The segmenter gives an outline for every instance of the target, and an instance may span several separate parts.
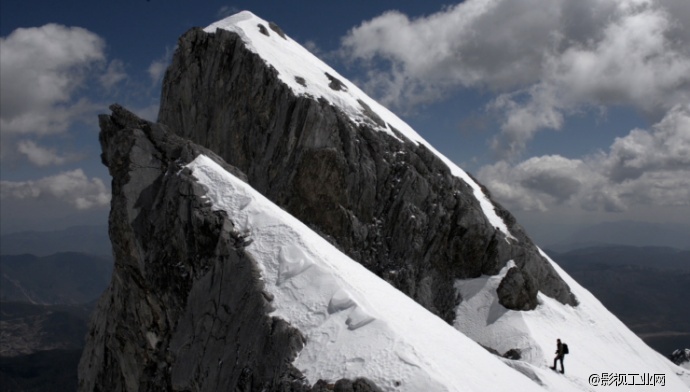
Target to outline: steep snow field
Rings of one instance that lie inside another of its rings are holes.
[[[279,77],[295,94],[325,99],[343,111],[356,123],[367,123],[399,139],[399,133],[409,140],[425,146],[439,157],[449,168],[452,174],[462,179],[473,188],[473,192],[482,207],[484,213],[493,226],[498,228],[509,238],[515,239],[510,233],[504,221],[496,214],[492,204],[476,182],[453,162],[436,150],[405,122],[366,94],[353,84],[285,34],[285,38],[269,27],[268,22],[247,11],[244,11],[214,23],[203,29],[209,33],[215,33],[216,29],[223,29],[237,33],[249,49],[256,53],[269,65],[276,69]],[[367,112],[374,112],[385,124],[378,126]],[[330,87],[332,80],[327,75],[337,79],[341,86],[337,89]],[[304,83],[298,82],[299,77]]]
[[[479,391],[502,390],[533,391],[542,390],[540,386],[506,365],[498,358],[342,253],[303,224],[205,156],[200,156],[187,166],[207,191],[207,197],[214,209],[226,211],[239,232],[248,232],[252,242],[246,249],[260,267],[267,291],[273,295],[274,316],[282,318],[301,331],[307,338],[306,346],[294,363],[312,383],[319,379],[332,380],[361,377],[370,378],[386,391]]]
[[[563,390],[574,385],[586,390],[597,390],[588,384],[590,376],[596,374],[601,377],[603,373],[616,374],[616,378],[624,377],[627,382],[641,382],[632,375],[645,375],[664,374],[665,387],[640,386],[626,385],[624,390],[660,390],[687,391],[690,384],[690,372],[677,366],[649,347],[601,304],[592,294],[582,287],[546,255],[542,252],[580,301],[577,307],[568,306],[540,293],[538,297],[540,305],[533,311],[524,312],[508,310],[498,303],[496,289],[511,263],[495,276],[485,276],[475,279],[457,281],[456,286],[464,300],[456,310],[457,318],[454,327],[484,346],[491,347],[502,353],[516,347],[522,351],[521,368],[552,390]],[[565,376],[553,372],[546,366],[552,366],[558,338],[569,345],[570,352],[564,359]]]
[[[466,300],[459,306],[466,322],[456,325],[474,339],[503,351],[517,347],[523,350],[526,361],[501,360],[339,251],[303,224],[205,156],[200,156],[187,166],[207,191],[206,197],[214,209],[226,211],[239,232],[248,233],[252,243],[245,249],[258,264],[268,292],[274,295],[272,315],[286,320],[306,336],[307,344],[294,363],[312,383],[319,379],[332,380],[343,378],[367,377],[387,391],[490,391],[499,390],[522,391],[594,391],[588,382],[591,374],[611,373],[632,374],[665,374],[664,388],[626,386],[626,390],[686,391],[687,387],[675,373],[689,375],[649,348],[612,315],[590,294],[554,265],[575,291],[582,304],[576,308],[563,305],[540,294],[541,305],[533,312],[518,312],[502,309],[495,296],[495,289],[502,275],[457,282]],[[558,336],[571,346],[571,354],[566,357],[566,375],[561,375],[548,369]]]

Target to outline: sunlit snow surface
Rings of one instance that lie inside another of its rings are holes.
[[[291,88],[295,94],[325,99],[343,111],[356,123],[368,123],[375,128],[388,133],[394,137],[399,138],[391,128],[396,130],[409,140],[425,146],[439,157],[449,168],[452,174],[462,179],[473,188],[473,193],[479,202],[488,220],[510,238],[514,238],[510,233],[504,221],[496,213],[492,204],[476,182],[465,172],[429,144],[406,123],[363,92],[353,84],[288,36],[283,37],[269,27],[269,23],[248,11],[244,11],[214,23],[203,29],[209,33],[215,33],[216,29],[223,29],[237,33],[249,49],[258,54],[266,63],[275,68],[281,81]],[[385,122],[385,126],[376,125],[366,113],[366,109],[360,102],[364,103]],[[338,79],[344,87],[338,90],[328,87],[331,82],[327,74]],[[304,81],[304,85],[297,81],[297,77]]]
[[[306,336],[307,344],[294,363],[312,383],[320,379],[333,381],[342,378],[368,377],[387,391],[580,391],[596,390],[587,384],[589,374],[607,372],[661,373],[666,375],[666,391],[684,391],[686,387],[673,373],[685,371],[668,362],[645,345],[583,289],[564,275],[582,303],[578,309],[563,305],[540,294],[541,306],[533,312],[514,312],[503,309],[493,298],[500,276],[463,281],[461,291],[466,297],[464,315],[474,314],[473,322],[481,323],[469,335],[488,345],[506,348],[522,347],[529,361],[501,360],[339,251],[303,224],[205,156],[201,155],[187,166],[207,192],[205,197],[215,210],[225,210],[239,232],[248,234],[251,241],[246,250],[259,266],[268,292],[274,296],[272,315],[286,320]],[[557,336],[569,343],[573,353],[566,358],[566,376],[547,369]],[[503,363],[512,363],[521,373]]]
[[[677,366],[648,346],[605,308],[591,293],[582,287],[546,255],[542,252],[580,301],[577,307],[564,305],[542,293],[538,294],[539,306],[533,311],[516,311],[508,310],[498,303],[496,289],[508,269],[513,265],[512,261],[497,275],[457,281],[456,287],[464,300],[456,310],[457,317],[455,324],[457,329],[479,343],[503,353],[512,348],[521,349],[523,357],[522,366],[537,377],[552,390],[563,391],[579,387],[585,390],[600,390],[589,385],[589,377],[593,374],[608,374],[625,375],[626,380],[634,380],[634,374],[665,374],[665,387],[618,386],[624,390],[658,390],[689,391],[690,372]],[[570,352],[564,359],[565,377],[546,368],[553,365],[557,338],[568,344]]]
[[[472,326],[460,326],[473,338],[486,345],[502,349],[521,347],[528,361],[514,361],[523,373],[511,369],[495,356],[339,251],[303,224],[202,154],[187,166],[207,192],[205,197],[215,210],[225,210],[238,232],[247,233],[252,241],[246,250],[259,266],[268,292],[274,295],[272,315],[286,320],[306,336],[307,344],[294,363],[312,383],[319,379],[332,380],[343,378],[367,377],[387,391],[488,391],[498,390],[527,391],[535,390],[568,391],[595,390],[587,385],[588,375],[599,372],[656,373],[666,374],[666,390],[681,391],[687,388],[673,373],[685,371],[663,358],[645,345],[591,296],[554,265],[582,301],[578,308],[563,305],[540,294],[541,305],[533,312],[510,312],[496,302],[495,289],[502,275],[458,282],[464,300],[459,311]],[[567,375],[556,374],[547,368],[558,336],[569,344],[573,353],[566,358]],[[522,375],[529,374],[534,382]]]

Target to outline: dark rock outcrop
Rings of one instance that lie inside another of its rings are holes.
[[[687,349],[678,349],[674,350],[672,354],[669,355],[669,359],[675,364],[680,366],[685,364],[690,363],[690,349],[685,348]]]
[[[222,29],[210,34],[194,28],[180,38],[174,59],[165,76],[159,121],[178,131],[179,135],[207,147],[244,172],[253,187],[321,234],[344,252],[447,321],[453,322],[459,299],[453,287],[454,280],[496,274],[510,260],[514,260],[521,279],[519,296],[501,295],[501,303],[508,308],[522,310],[535,308],[537,290],[564,303],[576,305],[577,301],[567,285],[556,273],[510,214],[494,202],[497,212],[505,221],[516,240],[508,239],[487,220],[467,183],[451,174],[447,166],[427,148],[402,137],[402,141],[376,129],[376,123],[384,121],[369,108],[362,108],[372,120],[371,124],[358,124],[324,99],[296,95],[278,79],[277,71],[248,49],[237,34]],[[338,79],[331,79],[332,88],[340,86]]]
[[[536,297],[537,291],[531,280],[525,278],[521,270],[515,267],[509,269],[497,288],[497,293],[501,304],[510,309],[523,310],[529,310],[537,306],[537,301]]]
[[[503,358],[505,358],[513,360],[520,360],[522,357],[522,353],[520,349],[510,349],[503,354]]]
[[[335,383],[330,383],[320,380],[312,388],[311,392],[382,392],[374,383],[364,378],[359,378],[353,381],[346,379],[339,380]]]
[[[143,121],[115,104],[113,114],[100,116],[102,159],[112,175],[112,200],[109,227],[115,261],[112,282],[98,304],[79,366],[79,391],[286,391],[305,392],[313,389],[291,363],[306,342],[302,334],[283,320],[269,316],[271,296],[265,293],[257,265],[244,251],[245,239],[233,229],[232,217],[212,209],[201,196],[206,192],[183,166],[202,152],[239,177],[244,178],[241,172],[226,164],[211,152],[167,132],[164,126]]]

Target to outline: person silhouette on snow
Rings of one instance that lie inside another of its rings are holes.
[[[560,372],[564,374],[564,368],[563,361],[565,353],[564,352],[564,348],[562,343],[560,339],[557,339],[557,344],[556,357],[554,358],[554,362],[552,367],[549,367],[553,370],[556,370],[557,366],[557,361],[560,360],[561,369]]]

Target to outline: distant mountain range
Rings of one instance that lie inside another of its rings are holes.
[[[563,253],[549,251],[550,255],[575,279],[594,294],[604,305],[649,345],[666,356],[676,349],[690,347],[690,313],[686,310],[690,299],[690,251],[663,247],[640,247],[607,245],[579,249]]]
[[[72,252],[63,252],[48,256],[40,257],[29,254],[13,255],[0,255],[0,300],[31,303],[36,304],[81,304],[93,301],[98,298],[105,288],[110,280],[113,266],[112,258],[104,256],[97,256]]]
[[[613,222],[606,222],[583,227],[570,227],[548,228],[536,227],[533,233],[534,238],[537,238],[539,243],[546,244],[549,249],[562,252],[589,247],[606,246],[611,244],[640,247],[667,247],[685,250],[690,250],[690,225],[677,223],[656,223],[636,221],[617,221]]]
[[[77,387],[77,368],[83,347],[89,318],[97,299],[109,283],[112,272],[112,259],[108,257],[66,252],[43,257],[28,254],[0,256],[0,298],[0,378],[3,391],[75,391]]]
[[[75,226],[63,230],[49,231],[27,231],[0,235],[0,254],[5,255],[31,254],[37,256],[46,256],[61,252],[76,252],[108,256],[112,255],[112,249],[108,235],[107,225],[99,226]]]

